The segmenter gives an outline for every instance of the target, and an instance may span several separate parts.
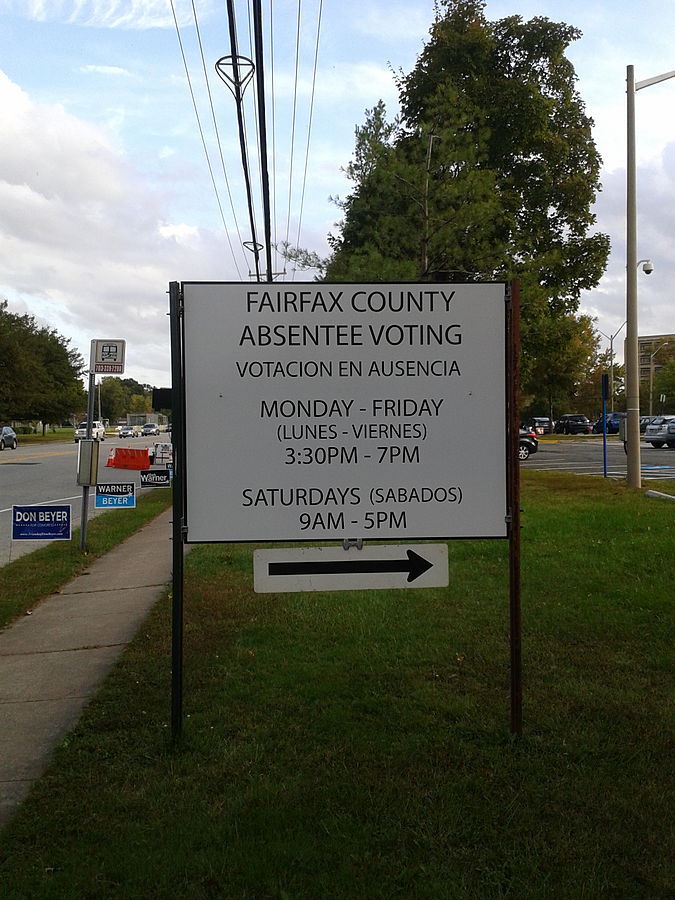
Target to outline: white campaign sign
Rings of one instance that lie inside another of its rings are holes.
[[[458,284],[183,283],[186,420],[186,518],[188,542],[411,538],[506,537],[505,287],[504,283]]]

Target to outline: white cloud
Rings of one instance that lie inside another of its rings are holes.
[[[655,267],[652,275],[638,274],[638,305],[639,333],[644,334],[671,333],[675,328],[675,305],[673,301],[675,278],[675,259],[672,252],[672,235],[675,231],[675,206],[672,202],[675,185],[675,142],[671,142],[655,161],[639,166],[637,172],[638,204],[638,259],[651,258]],[[626,262],[625,227],[626,216],[625,169],[618,169],[610,173],[603,173],[604,190],[599,196],[596,208],[599,229],[612,235],[612,245],[607,270],[597,289],[585,295],[582,307],[598,319],[597,326],[606,334],[612,334],[620,328],[625,319],[625,266]],[[623,358],[623,331],[615,347],[619,360]]]
[[[46,320],[85,354],[90,338],[125,332],[137,348],[135,367],[131,353],[129,370],[145,381],[165,382],[168,369],[168,329],[166,292],[169,281],[188,278],[226,280],[237,276],[229,262],[224,237],[186,223],[172,223],[164,200],[147,187],[100,130],[66,113],[60,106],[34,103],[30,97],[0,72],[0,106],[3,110],[3,137],[0,152],[0,295]],[[155,347],[153,360],[141,349],[147,344]]]
[[[369,62],[356,62],[354,63],[341,63],[331,66],[330,71],[324,71],[317,85],[316,95],[319,102],[325,104],[341,99],[348,100],[352,103],[359,102],[359,97],[367,106],[372,106],[381,98],[389,105],[397,102],[398,94],[391,69]]]
[[[427,37],[432,20],[432,12],[420,6],[413,8],[407,2],[398,4],[387,4],[386,8],[371,5],[365,8],[361,7],[351,20],[356,31],[384,42],[399,41],[408,41],[411,35],[420,34],[420,52],[422,48],[422,38]]]
[[[179,244],[194,245],[199,236],[199,230],[194,226],[183,224],[164,224],[160,225],[158,229],[160,234],[163,238],[172,238]]]
[[[94,65],[84,65],[79,68],[79,71],[86,73],[90,73],[108,75],[118,75],[129,76],[130,74],[126,69],[116,66]]]
[[[61,22],[101,28],[138,29],[174,27],[174,22],[169,0],[0,0],[0,8],[13,13],[38,22]],[[185,0],[173,0],[179,24],[192,21],[191,1]],[[205,16],[214,9],[214,0],[196,0],[195,5],[198,15]]]

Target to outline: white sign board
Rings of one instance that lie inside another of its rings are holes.
[[[125,340],[107,340],[103,339],[99,340],[91,340],[90,363],[91,371],[95,374],[123,374],[125,366]]]
[[[185,456],[187,541],[281,541],[356,538],[506,537],[505,284],[307,284],[183,283],[186,452]]]
[[[423,544],[386,546],[377,544],[359,549],[351,547],[347,550],[335,547],[258,550],[254,551],[254,591],[259,592],[283,592],[368,589],[381,589],[442,587],[449,585],[447,544]]]

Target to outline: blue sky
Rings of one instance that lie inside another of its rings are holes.
[[[239,244],[249,237],[233,99],[214,73],[215,60],[230,53],[224,0],[194,0],[234,214],[230,206],[202,68],[191,0],[174,0],[190,76],[228,231],[226,235],[199,134],[169,0],[0,0],[0,115],[3,137],[0,148],[0,297],[7,297],[13,311],[30,313],[59,330],[87,357],[90,338],[127,338],[128,375],[158,385],[169,383],[167,291],[168,281],[247,279],[252,258]],[[303,0],[300,23],[295,0],[274,0],[274,105],[274,177],[276,236],[326,254],[326,238],[340,214],[330,199],[350,188],[341,171],[353,151],[354,128],[381,97],[393,115],[397,96],[391,69],[410,71],[433,21],[432,0],[342,0]],[[613,251],[600,288],[584,296],[583,309],[597,317],[597,327],[607,335],[617,332],[625,319],[625,65],[633,63],[638,81],[675,69],[675,4],[651,0],[639,4],[602,0],[581,4],[567,0],[489,0],[485,11],[490,20],[514,14],[545,17],[577,26],[584,34],[568,51],[579,76],[578,88],[595,123],[595,139],[604,161],[603,190],[597,205],[598,227],[611,235]],[[640,91],[636,97],[639,210],[639,256],[653,258],[655,273],[639,281],[640,333],[675,332],[675,79]],[[246,3],[236,0],[240,53],[249,54]],[[303,192],[310,100],[314,91],[311,138]],[[316,81],[313,76],[318,10],[322,10]],[[299,23],[301,55],[295,72],[294,43]],[[292,98],[296,82],[298,99],[293,130]],[[265,27],[269,26],[269,1],[263,0]],[[247,123],[253,128],[253,107],[247,105]],[[614,344],[621,357],[622,331]]]

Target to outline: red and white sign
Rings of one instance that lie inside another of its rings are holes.
[[[91,371],[95,374],[123,374],[125,366],[125,340],[95,340],[91,340],[91,359],[90,363]]]

